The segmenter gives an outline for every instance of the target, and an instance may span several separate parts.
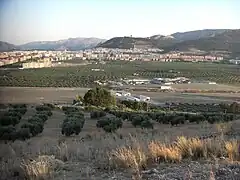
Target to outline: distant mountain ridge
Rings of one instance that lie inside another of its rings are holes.
[[[161,35],[155,35],[148,37],[115,37],[108,40],[101,39],[97,38],[73,38],[65,39],[57,41],[42,41],[32,42],[18,46],[4,42],[0,41],[0,51],[23,50],[73,50],[80,50],[93,48],[97,47],[110,48],[129,49],[134,48],[146,49],[151,48],[158,48],[162,49],[166,52],[173,51],[188,51],[192,49],[200,50],[205,51],[228,51],[234,54],[240,54],[240,30],[222,29],[207,29],[203,30],[200,30],[184,32],[178,32],[167,36]]]
[[[17,50],[20,49],[16,46],[12,44],[6,42],[0,41],[0,52],[7,51],[5,52],[10,51]]]
[[[178,32],[170,35],[179,41],[182,41],[195,40],[203,38],[208,38],[213,37],[219,34],[221,34],[229,30],[230,29],[206,29],[202,30],[198,30],[185,32]]]
[[[72,51],[76,50],[80,50],[92,48],[96,46],[98,44],[105,41],[104,39],[94,38],[68,38],[70,39],[66,39],[57,41],[40,41],[32,42],[18,46],[23,50],[35,50],[33,49],[42,50],[72,50]]]
[[[150,47],[159,48],[163,48],[163,49],[170,46],[173,46],[178,43],[191,40],[195,40],[205,38],[215,37],[216,35],[221,34],[229,30],[227,29],[207,29],[203,30],[200,30],[184,32],[178,32],[167,36],[161,35],[154,35],[150,37],[145,38],[127,37],[116,37],[106,41],[98,46],[99,47],[112,48],[120,48],[127,49],[135,47],[140,43],[143,44],[147,44],[146,48]]]
[[[212,37],[202,38],[194,40],[184,41],[181,42],[169,47],[164,50],[168,51],[187,51],[191,49],[197,49],[205,51],[227,51],[232,53],[233,54],[240,54],[240,29],[238,30],[227,30],[220,34],[217,34]]]

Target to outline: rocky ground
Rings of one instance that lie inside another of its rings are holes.
[[[141,172],[142,180],[240,180],[240,164],[236,163],[231,164],[219,163],[211,164],[211,162],[205,162],[189,161],[191,162],[186,162],[178,164],[167,164],[163,163],[151,168],[146,169]],[[113,170],[102,169],[102,170],[98,169],[94,169],[89,165],[82,166],[79,162],[75,164],[65,164],[62,170],[57,175],[56,179],[79,180],[132,180],[134,173],[129,170],[124,169],[115,171]]]

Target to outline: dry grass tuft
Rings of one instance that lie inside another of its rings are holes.
[[[110,155],[112,157],[111,159],[114,163],[115,166],[121,166],[126,168],[130,168],[133,172],[134,176],[134,179],[141,179],[141,172],[140,174],[141,169],[145,168],[146,166],[147,161],[147,157],[141,146],[138,144],[133,147],[129,146],[121,147],[123,148],[117,148],[115,151],[114,149]]]
[[[59,154],[60,159],[64,161],[65,162],[69,160],[70,158],[68,146],[66,142],[60,142],[58,146],[57,146]]]
[[[219,123],[218,123],[215,125],[218,132],[224,133],[229,132],[232,128],[232,123],[230,122],[221,122]]]
[[[229,140],[231,141],[226,141],[225,144],[226,154],[227,152],[228,157],[231,162],[240,160],[240,156],[239,147],[240,145],[237,140]]]
[[[189,138],[189,139],[183,136],[177,138],[176,146],[178,147],[181,152],[183,158],[187,158],[190,157],[196,159],[202,157],[206,157],[206,150],[205,146],[204,141],[203,141],[198,138]]]
[[[30,180],[46,180],[52,178],[53,173],[55,169],[59,164],[59,163],[63,163],[61,161],[57,160],[56,160],[54,156],[39,156],[37,159],[33,160],[23,160],[23,162],[21,164],[21,168],[24,170],[26,178]]]
[[[150,154],[150,155],[154,160],[160,162],[158,161],[173,162],[180,162],[182,158],[182,157],[181,153],[179,149],[173,146],[168,146],[165,144],[164,144],[157,142],[152,141],[148,146]]]

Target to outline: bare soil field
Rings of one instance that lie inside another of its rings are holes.
[[[79,95],[83,95],[87,92],[88,88],[45,88],[25,87],[1,87],[0,90],[1,103],[21,103],[34,104],[38,104],[42,102],[55,103],[55,102],[60,103],[71,103],[74,98],[79,94]]]
[[[174,88],[178,90],[192,89],[203,90],[214,90],[231,91],[240,91],[240,87],[239,86],[235,86],[219,84],[215,84],[199,83],[193,83],[189,84],[176,84],[170,85]]]
[[[87,92],[88,88],[46,88],[24,87],[0,87],[0,103],[21,103],[34,104],[43,102],[50,103],[71,103],[72,101],[78,94],[83,96]],[[239,100],[240,96],[240,93],[191,93],[169,92],[158,92],[136,91],[131,94],[141,95],[145,95],[151,97],[153,100],[161,102],[172,102],[205,103],[212,103],[231,102]]]
[[[240,86],[227,85],[221,84],[217,84],[199,83],[192,83],[188,84],[174,84],[170,85],[173,89],[175,91],[192,90],[206,90],[225,91],[240,91]],[[121,87],[125,88],[136,89],[141,88],[146,89],[146,90],[150,88],[159,88],[163,85],[157,84],[147,84],[143,85],[125,85]]]
[[[143,130],[139,128],[135,128],[128,122],[124,122],[123,127],[114,134],[108,134],[101,130],[96,128],[96,121],[89,118],[89,114],[85,112],[86,122],[79,136],[65,137],[61,135],[61,125],[65,116],[61,110],[54,110],[53,115],[49,118],[44,126],[44,130],[41,134],[26,141],[18,141],[8,144],[1,144],[0,155],[0,159],[6,161],[1,161],[0,172],[1,178],[4,180],[7,175],[6,172],[16,172],[22,159],[32,158],[33,159],[37,156],[43,158],[48,158],[55,163],[53,171],[50,179],[61,180],[125,180],[131,180],[133,173],[131,169],[126,168],[116,167],[111,164],[111,160],[108,153],[117,148],[138,142],[147,154],[148,143],[154,140],[168,143],[174,141],[177,136],[200,136],[213,133],[218,131],[215,125],[205,124],[187,124],[176,127],[172,127],[169,125],[164,125],[155,123],[153,130]],[[201,160],[199,161],[185,160],[180,163],[167,163],[153,164],[145,168],[141,172],[141,179],[148,180],[174,180],[178,179],[183,180],[187,179],[198,180],[209,180],[212,172],[215,179],[223,180],[227,180],[231,179],[238,180],[240,176],[240,165],[234,164],[229,164],[223,159],[217,159],[213,160]],[[240,132],[240,120],[233,122],[232,126],[235,132]],[[35,109],[30,107],[25,115],[23,120],[34,114]],[[21,179],[21,174],[12,179]]]

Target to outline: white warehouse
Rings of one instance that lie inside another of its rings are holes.
[[[171,90],[173,88],[170,86],[161,86],[161,88],[160,86],[161,90]]]

